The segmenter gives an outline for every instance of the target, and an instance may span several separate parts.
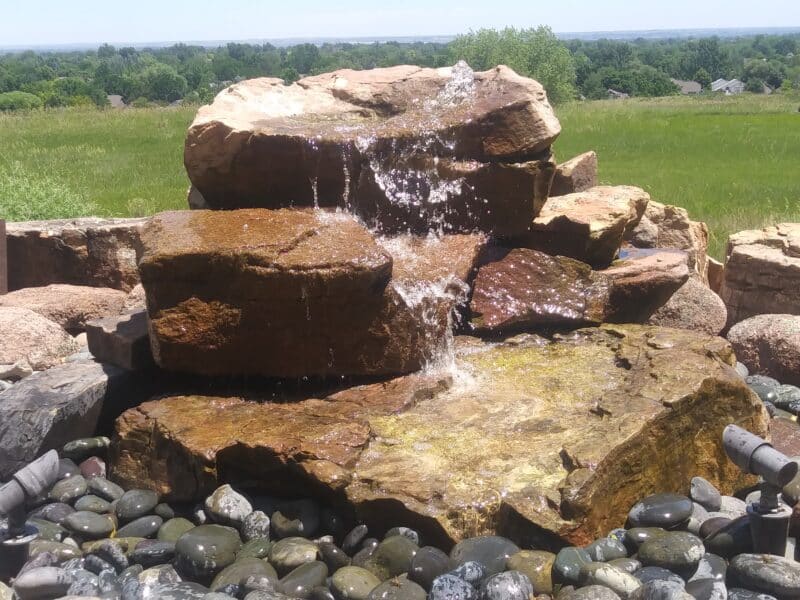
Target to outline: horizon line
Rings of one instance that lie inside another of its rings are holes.
[[[273,43],[284,46],[316,42],[363,43],[402,40],[413,40],[420,41],[434,39],[451,40],[460,35],[479,30],[479,28],[457,33],[392,35],[316,36],[299,36],[227,39],[201,39],[133,41],[47,42],[28,44],[18,44],[0,45],[0,50],[31,50],[64,48],[85,49],[98,48],[104,45],[145,48],[152,47],[167,47],[178,44],[208,46],[212,44],[243,43]],[[562,39],[571,39],[564,36],[595,36],[633,34],[683,33],[690,37],[693,32],[754,32],[781,31],[788,34],[800,32],[800,24],[790,26],[759,26],[671,28],[602,30],[570,31],[554,31],[555,35]],[[669,39],[669,35],[661,39]]]

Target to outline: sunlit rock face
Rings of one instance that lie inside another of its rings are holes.
[[[647,207],[650,197],[644,190],[631,186],[598,186],[583,191],[550,198],[545,204],[528,233],[511,239],[511,245],[541,250],[550,254],[567,256],[587,263],[596,268],[608,266],[615,258],[623,240],[623,236],[637,225]]]
[[[800,314],[800,296],[797,292],[800,287],[800,223],[784,223],[758,230],[747,230],[731,235],[728,241],[727,260],[720,295],[728,308],[728,326],[750,317],[759,314]]]
[[[163,213],[153,218],[142,233],[144,252],[140,268],[147,299],[153,355],[158,365],[169,370],[210,375],[256,374],[277,377],[398,374],[417,370],[432,362],[452,337],[452,309],[466,298],[466,278],[484,238],[478,234],[416,239],[409,237],[380,240],[348,214],[310,209],[246,209],[237,211],[188,211]]]
[[[449,544],[468,536],[497,531],[523,544],[544,548],[566,542],[583,545],[624,522],[628,509],[640,498],[655,492],[687,490],[691,477],[701,475],[727,493],[745,482],[720,445],[722,428],[734,422],[760,435],[767,434],[767,418],[761,403],[732,369],[733,353],[725,340],[688,331],[630,325],[583,329],[550,342],[532,336],[497,345],[461,337],[456,367],[448,376],[418,373],[380,383],[352,387],[336,392],[293,394],[272,391],[261,403],[251,389],[248,397],[175,396],[144,404],[120,416],[111,460],[114,476],[126,485],[152,487],[174,500],[189,500],[208,494],[221,482],[255,486],[270,492],[312,494],[327,498],[368,522],[375,533],[401,522],[419,530],[430,543]]]
[[[235,84],[218,95],[212,104],[201,108],[189,130],[185,146],[185,166],[194,187],[208,208],[315,206],[347,208],[381,231],[409,231],[423,234],[432,229],[453,232],[481,231],[503,236],[527,231],[546,198],[555,168],[549,149],[561,130],[541,85],[502,66],[477,74],[462,62],[455,66],[437,69],[403,66],[363,71],[343,70],[303,79],[287,87],[279,79],[254,79]]]

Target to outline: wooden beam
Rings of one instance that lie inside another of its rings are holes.
[[[8,285],[7,270],[7,250],[6,227],[5,220],[0,219],[0,294],[5,294],[8,290],[7,283]]]

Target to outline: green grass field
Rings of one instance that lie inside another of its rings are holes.
[[[800,98],[782,96],[760,97],[745,95],[739,97],[681,98],[573,103],[556,109],[564,130],[556,145],[557,156],[563,160],[591,148],[598,151],[602,183],[639,185],[647,190],[655,200],[687,208],[693,218],[706,221],[712,231],[711,254],[721,258],[728,233],[781,221],[800,221]],[[125,110],[66,109],[22,114],[0,114],[0,217],[13,220],[84,215],[138,216],[170,208],[184,208],[188,182],[182,164],[183,139],[196,107]]]

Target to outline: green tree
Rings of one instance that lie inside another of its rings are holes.
[[[489,29],[483,29],[459,36],[449,45],[452,61],[465,60],[475,70],[485,70],[500,64],[505,64],[523,75],[535,78],[544,86],[553,102],[561,102],[575,98],[576,92],[575,84],[576,78],[575,66],[568,49],[555,36],[549,27],[540,27],[536,29],[523,29],[507,28],[500,31]]]
[[[148,67],[142,72],[141,77],[142,88],[146,97],[152,100],[167,102],[172,102],[181,98],[185,95],[188,89],[187,80],[176,71],[175,68],[164,64],[155,64]]]
[[[711,76],[705,69],[701,67],[695,72],[693,80],[701,84],[703,89],[709,89],[712,82]]]
[[[42,100],[36,95],[20,91],[13,91],[0,93],[0,111],[27,110],[42,108],[43,104]]]

